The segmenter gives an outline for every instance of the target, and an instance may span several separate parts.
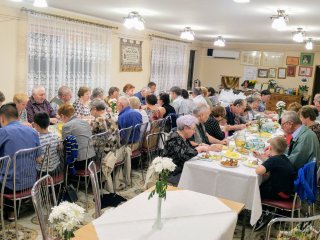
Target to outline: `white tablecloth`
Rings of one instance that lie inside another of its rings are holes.
[[[228,168],[221,166],[218,161],[204,160],[192,160],[185,163],[178,187],[184,189],[186,189],[214,196],[228,199],[245,204],[245,208],[251,210],[251,217],[250,222],[253,226],[262,214],[262,210],[259,186],[261,182],[261,177],[257,176],[254,168],[245,167],[240,161],[240,166],[236,168]]]
[[[179,191],[167,191],[167,198],[163,203],[162,213],[163,227],[161,230],[153,230],[152,227],[155,221],[157,208],[157,197],[148,200],[149,193],[143,193],[111,211],[108,211],[99,218],[93,221],[93,223],[99,239],[114,240],[146,240],[150,239],[155,240],[172,239],[177,240],[181,239],[186,240],[193,240],[197,239],[206,240],[224,239],[225,240],[232,239],[237,221],[237,214],[216,198],[214,197],[186,190]]]

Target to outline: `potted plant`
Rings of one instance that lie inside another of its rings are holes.
[[[268,82],[268,88],[270,92],[274,93],[277,86],[277,82],[273,79],[270,79]]]
[[[299,95],[303,95],[307,93],[308,93],[308,91],[309,87],[306,85],[299,85]]]

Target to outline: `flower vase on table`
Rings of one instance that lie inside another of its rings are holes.
[[[278,117],[279,119],[281,118],[283,113],[286,106],[286,103],[282,101],[278,101],[276,105],[277,113],[278,113]]]
[[[115,114],[117,111],[116,107],[117,103],[117,99],[113,99],[115,98],[111,99],[108,101],[108,102],[113,114]]]
[[[176,166],[172,161],[172,159],[168,158],[156,157],[153,161],[148,171],[152,174],[158,174],[158,179],[156,183],[155,187],[151,192],[148,198],[149,199],[150,199],[156,194],[158,195],[157,204],[157,214],[155,222],[152,227],[154,229],[158,230],[162,229],[163,225],[161,217],[162,203],[162,201],[166,199],[166,193],[168,185],[168,179],[170,172],[173,172]]]

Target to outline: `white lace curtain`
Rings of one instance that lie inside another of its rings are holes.
[[[152,40],[152,49],[151,72],[151,81],[154,81],[157,85],[158,90],[159,92],[163,91],[168,92],[172,86],[178,86],[186,89],[187,85],[188,61],[189,57],[187,44],[179,42],[162,39],[154,37]]]
[[[111,75],[111,68],[112,34],[111,29],[101,27],[53,17],[41,14],[28,13],[28,73],[27,84],[29,95],[34,85],[43,85],[46,89],[48,101],[56,96],[59,86],[66,85],[72,89],[74,98],[76,98],[76,94],[80,86],[87,86],[91,88],[97,87],[101,87],[106,90],[110,87]]]

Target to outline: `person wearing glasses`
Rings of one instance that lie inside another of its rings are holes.
[[[297,170],[307,163],[311,161],[315,158],[317,161],[320,160],[320,148],[319,141],[315,133],[306,126],[301,124],[302,123],[297,113],[293,111],[286,111],[282,116],[281,127],[285,134],[288,135],[292,134],[292,138],[289,145],[287,152],[288,157],[295,168]]]

